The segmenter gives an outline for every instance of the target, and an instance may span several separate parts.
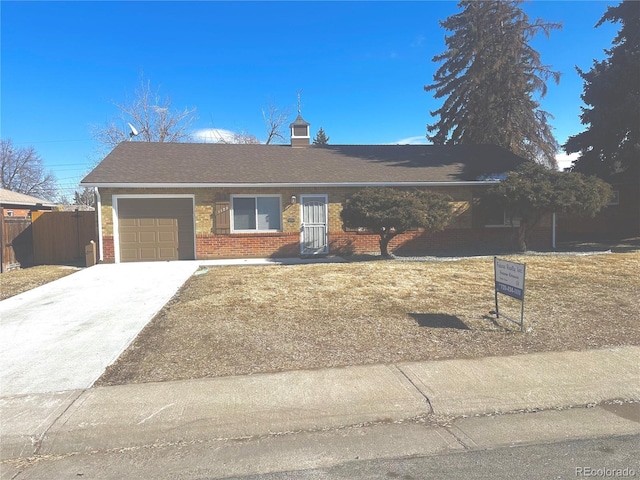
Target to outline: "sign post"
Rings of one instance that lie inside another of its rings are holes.
[[[504,318],[520,325],[521,331],[524,331],[524,304],[526,264],[521,264],[498,259],[494,256],[495,293],[496,317],[500,317],[499,311],[498,298],[499,293],[506,295],[521,301],[521,313],[519,322],[503,315]]]

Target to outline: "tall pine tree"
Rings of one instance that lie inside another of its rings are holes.
[[[493,144],[501,146],[523,157],[550,166],[556,166],[555,154],[559,148],[547,119],[552,116],[541,108],[537,96],[543,97],[547,90],[546,81],[552,77],[558,83],[560,74],[541,62],[539,53],[529,45],[530,40],[540,32],[548,36],[551,30],[562,26],[538,19],[532,22],[520,7],[521,1],[482,1],[462,0],[458,5],[463,11],[440,22],[441,26],[452,33],[445,37],[446,51],[434,57],[433,61],[443,63],[434,75],[434,83],[423,88],[428,92],[435,91],[435,99],[445,98],[441,108],[430,113],[439,120],[428,126],[427,138],[437,144]]]
[[[605,51],[609,57],[602,61],[594,61],[591,69],[587,72],[577,69],[584,82],[582,98],[587,108],[582,107],[581,123],[588,126],[586,130],[569,138],[564,147],[567,153],[579,152],[579,158],[574,162],[573,170],[606,178],[619,170],[636,177],[640,174],[640,3],[636,1],[623,1],[617,6],[608,8],[596,27],[607,21],[620,23],[621,27],[613,42],[613,47]]]

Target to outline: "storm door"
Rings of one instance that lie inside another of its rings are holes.
[[[328,243],[327,206],[328,201],[326,195],[302,195],[300,203],[301,207],[301,255],[316,255],[327,254],[329,251]]]

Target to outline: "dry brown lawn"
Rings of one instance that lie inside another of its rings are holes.
[[[6,299],[68,275],[77,271],[78,268],[66,266],[50,265],[38,266],[23,269],[14,270],[0,274],[0,300]]]
[[[527,264],[524,334],[516,324],[489,314],[494,308],[493,261],[491,257],[424,262],[380,261],[289,266],[235,267],[212,267],[204,274],[193,276],[97,383],[103,385],[159,381],[350,365],[518,354],[557,350],[578,350],[623,345],[640,345],[640,251],[586,256],[511,256],[503,258]],[[519,318],[520,302],[500,295],[501,313],[513,318]]]

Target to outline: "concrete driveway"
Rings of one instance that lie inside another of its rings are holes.
[[[19,295],[0,302],[0,396],[38,393],[89,388],[111,363],[115,361],[142,329],[198,268],[198,261],[181,262],[158,262],[96,265]]]

